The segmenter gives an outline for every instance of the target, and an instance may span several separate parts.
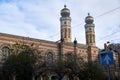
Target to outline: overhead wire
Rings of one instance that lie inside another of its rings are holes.
[[[120,5],[119,7],[115,8],[104,13],[100,15],[96,16],[96,18],[98,18],[105,15],[115,11],[119,9],[120,9]],[[119,32],[120,31],[114,31],[114,32],[105,36],[98,40],[99,41],[100,41],[108,37],[110,37],[110,36],[115,34]],[[112,41],[113,41],[113,40],[112,39]]]
[[[120,5],[119,7],[115,8],[104,13],[100,15],[96,16],[96,18],[99,17],[103,16],[110,13],[116,11],[114,10],[120,9]]]
[[[96,41],[101,41],[106,38],[111,37],[111,36],[116,34],[119,33],[120,33],[120,29],[115,30],[117,31],[112,32],[112,33],[105,36],[98,40]],[[118,28],[120,28],[119,25]],[[119,38],[119,40],[120,40],[120,39]]]
[[[116,31],[112,32],[112,33],[105,36],[100,39],[100,40],[110,37],[110,36],[120,32],[117,31]]]

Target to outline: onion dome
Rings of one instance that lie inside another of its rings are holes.
[[[88,15],[85,19],[85,22],[88,24],[92,24],[94,22],[94,18],[91,16],[90,16],[89,12]]]
[[[66,9],[66,5],[64,5],[64,7],[61,11],[61,16],[64,17],[69,17],[70,15],[70,11],[67,7]]]

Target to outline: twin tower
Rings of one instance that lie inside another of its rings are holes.
[[[66,9],[66,5],[64,5],[64,7],[61,11],[61,16],[60,20],[61,28],[61,39],[64,39],[65,42],[71,42],[71,38],[72,40],[71,35],[71,22],[70,11],[67,7]],[[85,24],[86,22],[85,27],[86,41],[86,45],[91,46],[96,46],[95,39],[95,30],[94,32],[95,25],[93,24],[94,20],[95,19],[91,16],[90,16],[89,12],[88,15],[85,19]]]

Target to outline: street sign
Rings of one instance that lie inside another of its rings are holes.
[[[111,52],[105,52],[107,53],[102,53],[101,56],[101,61],[103,66],[106,66],[114,64],[113,53]]]

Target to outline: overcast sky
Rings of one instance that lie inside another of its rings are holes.
[[[77,41],[80,43],[86,44],[85,43],[85,31],[84,27],[85,23],[84,20],[87,15],[88,11],[90,14],[90,15],[94,17],[95,30],[96,36],[96,44],[99,48],[103,48],[104,42],[105,44],[108,40],[109,41],[113,43],[120,43],[120,0],[0,0],[0,33],[6,33],[11,34],[18,35],[22,36],[35,38],[48,40],[52,41],[56,41],[60,39],[60,22],[59,20],[61,16],[60,14],[60,10],[63,9],[65,3],[67,6],[67,8],[69,8],[71,12],[72,24],[71,22],[72,30],[72,39],[73,41],[76,36]]]

